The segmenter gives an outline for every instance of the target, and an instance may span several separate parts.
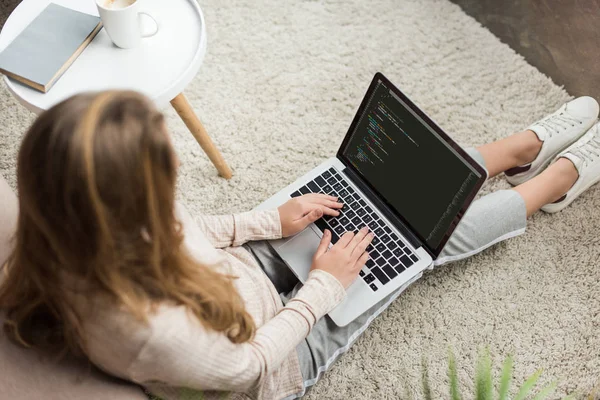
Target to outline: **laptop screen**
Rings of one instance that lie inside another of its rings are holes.
[[[453,222],[478,185],[480,186],[482,174],[474,167],[450,144],[448,136],[442,137],[432,122],[422,112],[418,112],[405,101],[392,90],[392,85],[377,77],[357,115],[341,150],[341,155],[347,165],[351,164],[355,170],[408,225],[415,234],[431,249],[437,249],[444,239]]]

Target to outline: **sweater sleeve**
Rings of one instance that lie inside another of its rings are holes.
[[[159,311],[152,320],[153,333],[140,351],[134,362],[130,364],[127,376],[140,384],[158,382],[173,386],[204,390],[246,392],[255,388],[271,373],[278,368],[283,361],[309,333],[315,322],[341,302],[345,295],[345,290],[336,278],[324,271],[314,270],[296,296],[273,318],[257,330],[254,338],[247,342],[238,344],[233,343],[223,334],[204,328],[197,319],[180,307]]]
[[[196,220],[200,229],[215,248],[223,248],[233,246],[239,246],[249,241],[278,239],[282,237],[280,216],[278,210],[274,209],[273,210],[253,211],[237,214],[217,216],[200,215]]]

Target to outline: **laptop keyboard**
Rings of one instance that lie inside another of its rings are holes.
[[[338,217],[326,216],[315,222],[321,231],[328,229],[332,232],[332,243],[336,243],[343,234],[348,231],[355,232],[367,225],[375,237],[367,250],[370,257],[366,264],[366,268],[360,271],[360,275],[373,291],[378,291],[377,281],[380,285],[385,285],[405,270],[417,262],[418,258],[405,242],[396,235],[383,220],[346,181],[346,179],[333,168],[331,168],[292,194],[291,197],[297,197],[304,194],[313,193],[322,193],[337,197],[345,204]]]

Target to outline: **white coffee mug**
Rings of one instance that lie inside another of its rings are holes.
[[[147,12],[141,9],[141,0],[96,0],[97,8],[105,30],[115,45],[124,49],[133,48],[139,46],[142,38],[150,37],[156,35],[159,30],[159,25],[156,19]],[[150,32],[142,32],[141,21],[142,16],[148,17],[154,21],[155,29]]]

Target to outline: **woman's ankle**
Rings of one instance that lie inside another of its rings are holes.
[[[517,191],[525,201],[528,217],[535,213],[542,207],[558,200],[565,195],[577,180],[579,175],[577,170],[570,160],[561,158],[552,164],[542,173],[530,180],[513,188],[513,190]]]
[[[565,195],[577,181],[579,177],[579,172],[573,163],[568,158],[560,158],[543,173],[551,174],[552,179],[557,187],[556,192],[557,193],[556,198],[551,201],[553,202],[559,199]]]
[[[515,145],[516,149],[515,154],[517,166],[527,165],[534,161],[541,149],[543,143],[534,132],[530,130],[527,130],[514,135]]]

